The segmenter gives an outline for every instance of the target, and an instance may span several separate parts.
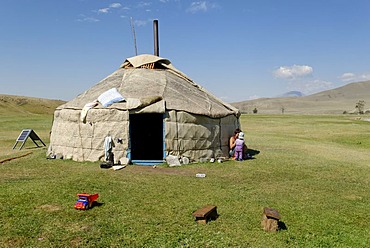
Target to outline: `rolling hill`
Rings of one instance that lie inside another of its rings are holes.
[[[54,100],[38,98],[20,96],[6,95],[0,94],[0,114],[53,114],[56,107],[65,103],[65,101],[59,100]]]
[[[289,114],[343,114],[344,111],[349,112],[354,112],[356,103],[360,100],[365,100],[365,109],[370,109],[370,81],[351,83],[341,87],[317,93],[312,95],[297,97],[291,97],[263,98],[232,103],[231,104],[239,109],[243,113],[252,113],[255,108],[262,114],[280,114],[283,112]],[[56,107],[65,103],[65,101],[19,96],[0,94],[0,114],[7,114],[11,113],[18,114],[53,114]]]
[[[365,109],[370,109],[370,81],[365,81],[363,82],[351,83],[341,87],[321,92],[311,95],[299,97],[266,98],[263,98],[245,101],[232,103],[231,104],[239,109],[243,113],[252,113],[255,108],[262,114],[279,114],[283,113],[292,114],[343,114],[344,111],[349,112],[355,111],[356,103],[360,100],[365,100]]]

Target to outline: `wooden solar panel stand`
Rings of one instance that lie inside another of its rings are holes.
[[[40,141],[41,142],[43,146],[47,146],[44,143],[33,130],[34,129],[26,129],[22,130],[16,141],[16,142],[13,147],[13,149],[15,149],[18,143],[18,142],[22,142],[21,146],[19,148],[20,151],[23,147],[28,138],[28,137],[32,139],[32,141],[37,145],[35,146],[40,147],[39,144],[36,143],[36,141]]]

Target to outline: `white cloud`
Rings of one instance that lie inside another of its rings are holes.
[[[248,100],[253,100],[261,98],[260,96],[256,95],[252,95],[248,97]]]
[[[328,90],[333,88],[334,87],[334,83],[328,81],[317,79],[313,79],[315,80],[294,81],[289,82],[288,90],[300,91],[306,95],[308,95],[313,94],[318,92]]]
[[[123,7],[121,3],[115,2],[110,4],[109,3],[108,7],[97,9],[99,10],[93,10],[92,12],[99,15],[100,14],[111,14],[115,11],[118,11],[114,9],[126,10],[130,10],[129,9],[128,7]],[[91,22],[96,22],[100,21],[99,19],[92,17],[85,17],[84,15],[80,15],[83,17],[76,20],[78,21]]]
[[[288,80],[287,90],[292,91],[299,91],[307,95],[313,94],[322,91],[331,89],[334,87],[334,83],[327,81],[319,79],[313,77],[313,67],[306,65],[294,65],[290,66],[282,66],[272,72],[276,79],[277,78],[281,79]]]
[[[359,81],[365,81],[370,80],[370,73],[365,73],[360,75],[357,77],[361,80]]]
[[[141,2],[136,6],[139,8],[144,8],[149,6],[152,4],[149,2]]]
[[[343,81],[348,82],[346,81],[351,81],[355,78],[355,74],[353,73],[349,73],[349,72],[347,73],[343,73],[339,78]]]
[[[356,75],[355,73],[347,72],[348,73],[344,73],[338,78],[344,82],[354,82],[365,81],[370,80],[370,73],[364,73]]]
[[[218,7],[217,6],[216,4],[208,2],[209,1],[199,1],[195,2],[192,2],[190,6],[187,10],[187,12],[195,13],[200,12],[206,12],[210,9]]]
[[[78,18],[77,21],[82,22],[91,22],[89,23],[99,22],[100,20],[93,17],[80,16],[82,17],[80,18]]]
[[[331,89],[334,87],[334,83],[332,82],[327,81],[318,79],[314,79],[316,80],[310,81],[305,83],[305,89],[302,91],[306,94],[311,94],[322,91]]]
[[[191,5],[188,10],[193,13],[200,11],[205,11],[203,12],[207,11],[207,6],[205,1],[201,2],[192,2]]]
[[[119,3],[111,3],[109,6],[109,7],[99,9],[97,12],[100,13],[106,14],[110,12],[112,8],[113,9],[121,8],[123,6]],[[124,9],[126,9],[125,7]]]
[[[312,75],[313,71],[313,68],[309,66],[305,65],[295,65],[291,66],[282,66],[275,70],[273,73],[276,78],[279,78],[293,80],[299,78],[306,77]]]
[[[108,6],[111,8],[120,8],[122,5],[119,3],[113,3]]]
[[[134,22],[135,26],[139,26],[138,27],[147,25],[150,21],[151,23],[151,20],[135,20]]]
[[[108,13],[110,8],[101,8],[103,9],[99,9],[98,12],[98,13],[102,13],[107,14]]]

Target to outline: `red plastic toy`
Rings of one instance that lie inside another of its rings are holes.
[[[80,210],[87,210],[92,207],[93,202],[97,200],[96,199],[100,196],[97,194],[91,194],[83,193],[81,194],[77,194],[78,198],[77,202],[75,203],[74,208]]]

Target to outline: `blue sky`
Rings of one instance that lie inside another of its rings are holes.
[[[261,97],[274,97],[294,89],[309,94],[341,86],[351,82],[370,80],[370,0],[224,0],[206,1],[174,0],[112,1],[98,0],[1,0],[0,5],[0,94],[8,94],[56,99],[71,100],[116,70],[125,59],[135,55],[135,47],[130,21],[132,17],[135,29],[138,54],[153,53],[153,19],[159,19],[159,32],[160,56],[169,59],[173,65],[218,97],[229,103]]]

